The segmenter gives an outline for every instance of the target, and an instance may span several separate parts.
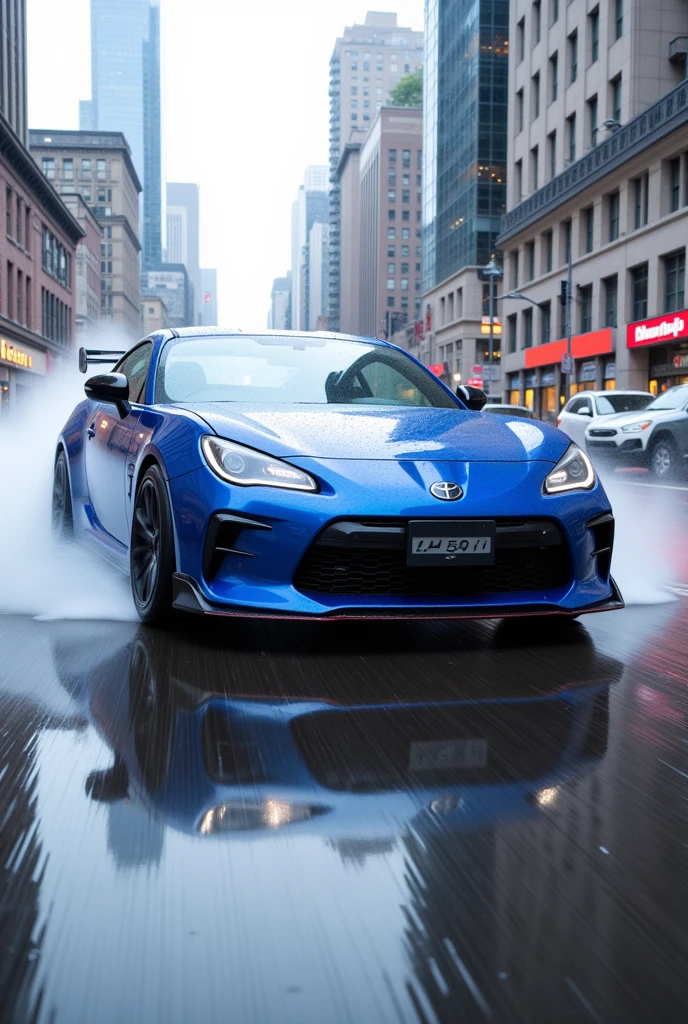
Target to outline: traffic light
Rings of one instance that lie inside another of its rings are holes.
[[[560,299],[562,307],[567,307],[568,297],[568,280],[561,280]]]

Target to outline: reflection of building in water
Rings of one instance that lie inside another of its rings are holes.
[[[372,839],[357,839],[327,840],[325,844],[339,853],[343,863],[352,863],[359,867],[363,866],[368,857],[388,854],[394,850],[397,840],[393,838],[376,838]]]
[[[108,806],[107,841],[108,849],[112,855],[118,869],[128,870],[146,866],[158,866],[162,856],[164,837],[164,827],[162,822],[150,814],[148,810],[140,805],[126,802],[116,802]]]

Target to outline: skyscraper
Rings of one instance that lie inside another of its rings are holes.
[[[292,326],[294,330],[306,330],[315,328],[309,326],[309,242],[311,229],[316,222],[327,223],[328,216],[327,168],[315,165],[307,168],[304,177],[304,184],[300,186],[296,202],[293,207],[292,226]]]
[[[420,68],[423,56],[423,32],[397,26],[397,15],[392,13],[368,12],[364,24],[347,27],[336,42],[330,63],[330,143],[329,156],[330,178],[329,209],[330,240],[329,269],[329,317],[331,330],[338,330],[340,325],[340,302],[348,303],[347,297],[341,295],[341,199],[338,166],[353,129],[369,129],[379,108],[389,100],[390,91],[404,75]]]
[[[26,0],[17,3],[0,5],[0,113],[8,122],[23,144],[27,146],[27,99],[26,76]]]
[[[161,261],[161,216],[160,35],[159,0],[91,0],[91,36],[92,94],[90,109],[87,102],[80,104],[81,127],[94,130],[122,132],[130,146],[135,169],[143,185],[142,236],[142,265],[144,269]]]
[[[424,291],[428,291],[465,266],[487,263],[492,255],[506,204],[506,184],[509,0],[426,0],[424,80],[423,267]]]
[[[274,279],[271,295],[271,305],[268,320],[269,329],[284,330],[291,330],[291,274],[289,273],[284,277]]]
[[[171,263],[184,263],[194,288],[194,323],[201,323],[202,290],[199,254],[199,185],[191,183],[168,183],[166,193],[166,217],[167,237],[166,260]]]

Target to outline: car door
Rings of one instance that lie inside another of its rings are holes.
[[[101,527],[114,538],[124,544],[128,543],[129,530],[126,511],[127,478],[127,457],[133,433],[136,429],[142,409],[138,403],[142,397],[152,353],[152,342],[146,341],[127,354],[114,369],[126,375],[129,382],[129,393],[132,409],[123,420],[114,405],[106,403],[95,404],[91,415],[87,417],[84,442],[85,464],[90,504]]]
[[[577,396],[570,403],[567,409],[562,413],[560,429],[567,433],[572,440],[584,447],[585,443],[585,431],[591,422],[592,412],[592,399],[587,396]]]

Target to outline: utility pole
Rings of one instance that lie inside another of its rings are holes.
[[[485,390],[487,395],[491,395],[492,387],[492,374],[494,347],[494,330],[496,285],[497,281],[502,279],[503,275],[503,271],[495,261],[493,257],[487,266],[480,271],[478,275],[481,280],[487,279],[489,283],[489,339],[488,362],[488,381],[483,380],[483,385],[488,382],[488,386]]]

